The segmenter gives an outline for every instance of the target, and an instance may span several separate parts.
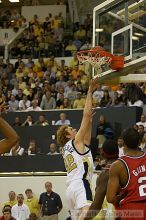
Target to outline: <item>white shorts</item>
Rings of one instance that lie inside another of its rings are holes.
[[[86,206],[90,206],[93,200],[92,195],[92,191],[90,185],[90,183],[86,180],[76,180],[70,184],[67,188],[66,195],[67,197],[67,201],[68,207],[71,213],[71,215],[75,215],[74,216],[80,211],[78,210]],[[71,219],[77,219],[75,218],[71,217],[73,218]]]

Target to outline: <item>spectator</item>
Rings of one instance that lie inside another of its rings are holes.
[[[12,207],[9,205],[4,205],[3,209],[6,209],[4,208],[11,210]],[[17,204],[17,199],[16,202]]]
[[[12,95],[16,96],[15,97],[19,94],[18,93],[19,86],[17,82],[15,82],[15,77],[14,77],[14,81],[13,83],[11,78],[10,83],[10,84],[14,84],[14,88],[12,90]],[[13,77],[14,76],[16,75],[11,76]]]
[[[30,100],[32,102],[34,98],[34,89],[30,88],[30,86],[26,86],[24,91],[22,92],[26,95],[27,95],[29,101]],[[25,92],[26,93],[24,93],[24,92]]]
[[[17,101],[14,95],[11,95],[11,100],[8,102],[9,106],[9,111],[12,112],[16,112],[14,111],[18,110],[19,105],[18,100]]]
[[[66,119],[66,114],[65,113],[61,113],[60,116],[60,120],[59,120],[54,124],[57,125],[70,125],[70,120]]]
[[[28,115],[26,119],[22,125],[23,126],[32,126],[34,123],[32,115]]]
[[[80,49],[82,45],[82,41],[80,40],[79,40],[78,36],[73,37],[75,38],[73,42],[73,43],[76,47],[78,51]]]
[[[40,115],[39,118],[39,120],[35,122],[34,126],[35,125],[45,126],[48,125],[48,121],[46,120],[45,115]]]
[[[140,118],[140,121],[135,124],[137,125],[140,126],[138,125],[143,125],[145,130],[146,128],[146,119],[145,115],[142,114]]]
[[[28,148],[26,152],[27,155],[35,155],[39,153],[40,151],[37,146],[37,144],[36,140],[32,139],[33,140],[30,140]]]
[[[25,19],[27,18],[22,18],[22,28],[26,29],[29,28],[29,22]]]
[[[57,28],[54,29],[54,33],[55,37],[58,42],[62,42],[64,33],[64,30],[61,23],[59,23]]]
[[[56,88],[57,90],[60,86],[61,87],[65,88],[67,85],[67,84],[64,80],[64,76],[62,75],[60,75],[59,80],[56,84]]]
[[[38,106],[38,101],[34,99],[33,101],[32,99],[32,104],[31,102],[32,106],[27,108],[26,111],[41,111],[42,110],[41,107]]]
[[[64,98],[62,105],[61,104],[60,109],[71,109],[72,107],[70,102],[68,98]]]
[[[105,129],[110,128],[111,128],[111,127],[110,123],[106,122],[106,120],[104,116],[102,115],[99,116],[97,127],[96,130],[96,136],[99,142],[99,148],[102,148],[102,145],[106,139],[105,134]]]
[[[17,116],[16,116],[14,121],[13,126],[21,126],[22,124],[19,117]]]
[[[91,14],[87,14],[85,20],[84,19],[84,24],[86,31],[92,26],[92,19],[90,15]]]
[[[115,107],[119,107],[124,106],[124,103],[122,95],[120,96],[119,97],[118,92],[115,91],[114,94],[113,99],[111,105],[111,106]]]
[[[24,153],[24,148],[21,147],[19,142],[13,147],[12,146],[12,150],[11,148],[9,155],[8,153],[8,156],[22,156]]]
[[[77,80],[77,79],[79,75],[80,70],[79,72],[79,66],[77,65],[75,66],[74,66],[72,70],[71,75],[73,79],[73,80]]]
[[[92,45],[88,39],[86,42],[85,40],[85,43],[81,46],[80,50],[90,50],[92,47]]]
[[[48,155],[55,155],[59,153],[56,151],[57,148],[55,143],[51,143],[49,147],[49,151]]]
[[[101,107],[106,107],[110,106],[110,105],[112,102],[112,100],[110,96],[109,97],[109,93],[108,90],[104,90],[104,93],[99,105]]]
[[[16,100],[20,101],[20,99],[21,101],[23,97],[23,93],[22,89],[18,89],[18,94],[16,96]]]
[[[16,193],[14,191],[10,191],[8,195],[9,196],[9,200],[4,203],[4,206],[8,206],[7,205],[11,206],[11,207],[17,203],[16,197]]]
[[[30,56],[28,59],[28,61],[25,65],[26,67],[31,69],[34,65],[34,62]]]
[[[22,61],[22,60],[19,56],[17,60],[17,62],[16,60],[14,67],[15,65],[15,70],[17,70]]]
[[[123,84],[120,83],[118,86],[116,93],[117,92],[118,93],[118,97],[120,97],[124,95],[124,92],[123,87],[124,89]]]
[[[71,92],[72,92],[72,88],[73,80],[68,80],[67,83],[66,88],[65,86],[64,91],[66,95]]]
[[[73,103],[77,96],[77,92],[78,94],[77,89],[77,88],[75,84],[72,84],[72,90],[71,91],[67,93],[67,97],[71,103]]]
[[[146,132],[144,132],[144,134],[139,147],[142,151],[146,152]]]
[[[47,91],[43,96],[42,98],[41,105],[40,104],[41,109],[45,110],[54,109],[56,108],[56,102],[54,98],[53,99],[52,95],[50,91]]]
[[[140,136],[140,141],[142,141],[144,133],[144,126],[143,125],[139,125],[138,128],[138,132]]]
[[[78,65],[79,65],[79,62],[77,57],[77,53],[74,53],[73,55],[73,59],[71,59],[70,66],[72,68],[73,68]]]
[[[3,216],[0,217],[0,220],[16,220],[16,219],[12,217],[11,213],[11,209],[7,208],[5,208],[1,211],[3,212]]]
[[[41,206],[41,211],[42,219],[49,219],[49,218],[53,220],[58,220],[58,214],[61,210],[63,206],[62,207],[62,202],[60,196],[56,193],[52,191],[52,183],[50,182],[46,182],[45,184],[46,192],[42,193],[40,196],[39,203]]]
[[[29,207],[26,205],[25,205],[23,201],[24,201],[24,197],[23,194],[18,194],[17,197],[17,204],[13,206],[11,212],[12,210],[12,216],[18,220],[27,220],[29,218],[30,212]]]
[[[78,30],[74,33],[74,36],[78,37],[78,39],[79,39],[83,42],[84,42],[86,35],[86,31],[83,26],[84,25],[80,25]]]
[[[18,20],[20,17],[20,15],[18,11],[16,10],[15,9],[12,13],[11,18],[11,20]]]
[[[98,104],[100,102],[103,97],[104,93],[102,89],[102,85],[101,84],[97,84],[96,87],[96,89],[93,93],[93,98],[97,100]]]
[[[63,97],[66,97],[66,93],[64,91],[64,87],[60,87],[58,88],[57,99],[56,97],[57,101],[61,98],[59,97],[63,95]]]
[[[117,143],[119,150],[119,157],[121,157],[125,155],[124,144],[123,138],[122,137],[118,137],[117,142]]]
[[[74,102],[73,104],[73,108],[76,109],[84,108],[85,104],[85,98],[83,98],[81,93],[79,91],[77,94],[77,98]]]
[[[13,91],[9,90],[8,89],[6,97],[7,95],[6,100],[8,102],[11,100],[12,92]]]
[[[138,125],[136,124],[134,124],[133,127],[137,132],[138,130]]]
[[[127,84],[126,88],[125,89],[125,99],[127,103],[128,106],[134,106],[143,107],[143,101],[144,95],[140,87],[137,87],[139,86],[133,83],[131,84]]]
[[[65,55],[68,56],[72,56],[73,54],[73,53],[77,51],[77,47],[73,44],[72,40],[69,40],[69,42],[67,46],[65,48]]]
[[[60,108],[63,104],[64,102],[64,94],[59,94],[59,98],[56,102],[56,108]]]
[[[28,216],[30,217],[26,220],[39,220],[39,219],[36,215],[35,213],[32,213]]]
[[[38,202],[40,201],[35,197],[34,196],[32,190],[33,189],[26,189],[25,192],[27,198],[24,200],[24,203],[29,207],[30,213],[30,214],[32,213],[36,214],[37,218],[39,215],[40,211],[40,207]]]
[[[25,110],[30,107],[31,102],[29,101],[26,95],[24,95],[22,100],[19,101],[19,110]]]

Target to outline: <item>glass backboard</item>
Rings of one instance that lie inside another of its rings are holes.
[[[125,66],[135,60],[135,64],[137,62],[146,63],[146,0],[108,0],[99,5],[94,8],[93,15],[93,47],[98,45],[103,47],[106,51],[110,52],[115,55],[123,55],[125,58]]]

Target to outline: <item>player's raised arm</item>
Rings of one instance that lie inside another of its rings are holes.
[[[84,138],[84,142],[83,140],[84,144],[86,144],[88,147],[90,145],[92,133],[92,122],[93,116],[94,116],[96,112],[93,110],[92,113],[88,126],[88,130],[87,128]]]
[[[3,134],[5,138],[1,140],[0,141],[0,154],[2,154],[10,151],[11,148],[18,142],[19,138],[17,134],[13,128],[0,116],[0,129]],[[2,109],[0,105],[0,109],[2,113]]]
[[[83,114],[83,116],[80,128],[75,137],[75,145],[78,149],[78,145],[82,146],[80,147],[82,148],[77,150],[81,151],[79,150],[83,151],[84,150],[82,144],[87,144],[83,142],[85,141],[85,138],[86,134],[89,138],[88,139],[92,138],[91,137],[91,129],[92,125],[91,127],[92,117],[93,112],[92,109],[92,95],[97,79],[95,79],[91,81],[88,91],[87,95],[84,109]],[[89,140],[88,141],[89,143]]]

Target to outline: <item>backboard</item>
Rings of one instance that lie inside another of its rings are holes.
[[[131,73],[138,69],[143,68],[146,64],[146,0],[106,0],[101,4],[96,6],[93,11],[93,47],[98,45],[103,47],[106,51],[110,52],[115,55],[123,55],[125,60],[124,69],[118,72],[112,70],[107,67],[103,71],[102,76],[100,80],[102,81],[106,79],[110,79],[119,76],[128,75],[126,74]]]

